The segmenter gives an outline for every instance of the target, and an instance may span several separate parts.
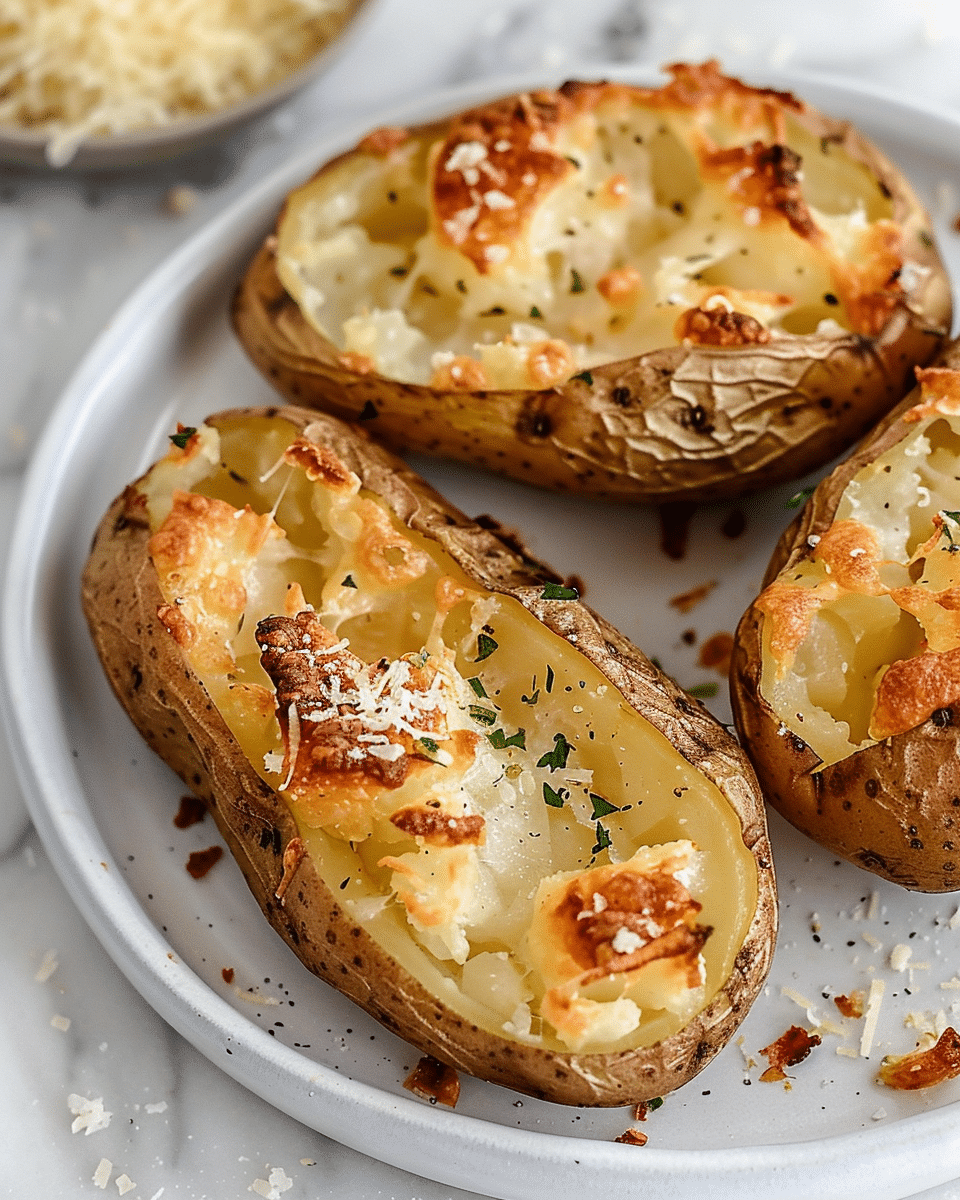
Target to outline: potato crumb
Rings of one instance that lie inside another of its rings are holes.
[[[103,1108],[103,1097],[92,1099],[76,1094],[70,1094],[67,1101],[69,1107],[75,1118],[71,1126],[71,1132],[75,1134],[82,1130],[88,1136],[93,1133],[108,1127],[113,1114]]]
[[[189,214],[195,207],[199,198],[199,194],[196,189],[186,185],[178,185],[171,188],[167,193],[164,206],[167,212],[175,216],[184,216]]]
[[[717,585],[717,581],[710,581],[672,597],[669,601],[670,606],[677,608],[682,613],[686,613],[704,600]]]
[[[112,1162],[106,1158],[101,1158],[95,1171],[92,1180],[95,1186],[101,1189],[105,1189],[109,1182],[112,1174],[113,1166]]]
[[[154,1103],[149,1103],[144,1106],[145,1112],[149,1114],[157,1114],[165,1112],[168,1107],[166,1100]]]
[[[912,947],[902,943],[895,946],[890,954],[889,963],[891,969],[898,972],[903,972],[906,968],[912,953]]]
[[[867,1001],[865,1021],[860,1044],[860,1057],[869,1057],[879,1018],[879,1012],[885,989],[885,982],[881,979],[876,978],[871,981]]]
[[[267,1180],[258,1179],[247,1189],[266,1200],[280,1200],[281,1195],[293,1186],[293,1181],[281,1167],[270,1169]]]
[[[71,1025],[71,1019],[62,1015],[56,1014],[50,1020],[50,1025],[59,1031],[64,1032],[68,1031]]]
[[[645,1145],[648,1140],[648,1135],[636,1129],[629,1128],[614,1139],[617,1143],[641,1146]]]
[[[42,983],[47,981],[55,972],[58,968],[59,964],[57,959],[55,950],[49,948],[46,952],[34,976],[36,982]]]
[[[122,1174],[116,1178],[116,1184],[119,1194],[123,1195],[135,1188],[136,1184],[126,1174]]]

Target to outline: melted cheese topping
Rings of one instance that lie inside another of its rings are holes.
[[[911,729],[960,698],[960,373],[939,368],[920,372],[920,400],[905,417],[909,431],[899,443],[857,474],[844,491],[833,522],[796,566],[782,573],[755,602],[764,615],[762,692],[788,729],[800,736],[828,765],[871,743]]]
[[[836,144],[821,144],[796,121],[803,106],[786,94],[748,88],[709,64],[672,67],[673,81],[660,90],[615,84],[567,84],[561,89],[506,97],[460,115],[427,133],[390,130],[373,137],[290,196],[279,226],[277,270],[307,320],[341,349],[345,366],[444,389],[546,388],[587,368],[684,341],[731,347],[828,329],[875,335],[904,296],[905,265],[900,233],[879,181]]]
[[[599,672],[514,602],[475,586],[437,546],[404,529],[338,458],[279,420],[264,418],[252,434],[245,424],[184,434],[129,500],[155,529],[149,544],[164,599],[159,615],[212,696],[251,763],[289,805],[299,827],[278,902],[306,852],[341,889],[341,902],[402,964],[474,1019],[517,1039],[555,1046],[647,1044],[676,1029],[727,977],[751,912],[757,876],[735,818],[717,792],[629,707]],[[608,897],[609,913],[579,924],[568,912],[573,893]],[[691,840],[669,842],[684,828]]]
[[[0,48],[0,122],[51,134],[48,156],[53,166],[67,162],[83,138],[155,127],[228,107],[280,80],[310,59],[335,34],[347,10],[342,0],[274,0],[252,4],[245,0],[181,0],[174,6],[159,0],[139,0],[134,4],[114,4],[91,0],[5,0]]]

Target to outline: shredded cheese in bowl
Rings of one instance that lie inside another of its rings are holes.
[[[83,140],[159,129],[224,112],[278,86],[317,56],[336,36],[359,5],[358,0],[5,0],[0,28],[0,127],[43,137],[47,163],[57,167],[71,161]]]

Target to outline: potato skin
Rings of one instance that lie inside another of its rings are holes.
[[[308,968],[417,1048],[461,1070],[540,1098],[566,1104],[618,1106],[664,1094],[693,1077],[731,1037],[764,982],[771,961],[777,922],[775,884],[762,800],[753,773],[733,740],[699,703],[683,694],[614,629],[580,603],[550,604],[537,599],[551,573],[492,531],[465,518],[408,469],[359,431],[303,409],[251,410],[251,415],[278,415],[322,440],[411,528],[438,542],[482,586],[514,596],[560,636],[578,635],[580,649],[692,764],[719,786],[741,821],[744,842],[758,865],[758,904],[732,973],[710,1004],[676,1035],[650,1048],[606,1054],[560,1053],[499,1037],[464,1020],[411,978],[345,911],[305,854],[281,902],[276,899],[287,851],[298,830],[285,802],[254,772],[202,685],[155,614],[162,600],[147,549],[149,532],[129,489],[113,503],[98,529],[83,580],[83,605],[96,647],[119,700],[150,745],[206,803],[268,920]]]
[[[927,232],[929,220],[903,174],[851,126],[803,106],[795,118],[824,144],[838,145],[872,173],[893,203],[894,219],[903,232],[904,256],[922,268],[876,336],[813,334],[729,347],[682,343],[594,367],[553,388],[451,392],[349,369],[337,348],[306,320],[278,277],[273,235],[257,252],[239,285],[233,303],[233,328],[251,360],[289,402],[319,408],[347,420],[362,421],[387,446],[468,462],[521,481],[559,491],[634,502],[715,501],[757,490],[805,474],[835,457],[863,435],[898,402],[911,383],[913,366],[925,364],[936,352],[949,325],[951,305],[945,270]],[[443,130],[438,124],[411,131]]]
[[[870,746],[818,772],[820,758],[793,733],[780,734],[780,721],[760,692],[763,614],[752,605],[739,622],[731,664],[730,689],[736,727],[758,774],[764,794],[776,810],[801,831],[832,852],[888,880],[915,891],[939,893],[960,890],[960,714],[944,708],[917,727]],[[821,535],[831,524],[845,487],[860,470],[902,439],[910,429],[902,416],[917,400],[911,392],[862,444],[820,484],[801,513],[780,538],[765,575],[764,587],[782,571],[811,555],[808,537]],[[936,365],[960,370],[960,347],[954,342],[937,358]]]

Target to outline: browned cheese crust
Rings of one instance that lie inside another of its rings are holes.
[[[960,708],[954,707],[957,694],[949,693],[949,671],[941,672],[933,684],[941,696],[937,704],[923,704],[907,727],[827,767],[796,732],[786,731],[760,691],[764,614],[755,602],[745,613],[736,632],[730,682],[735,723],[769,802],[797,828],[836,854],[880,876],[913,890],[938,893],[960,889]],[[844,489],[859,471],[902,440],[910,429],[920,393],[914,390],[819,486],[777,544],[764,579],[765,588],[782,572],[809,560],[819,539],[831,528]],[[960,346],[953,342],[939,355],[935,365],[960,370]],[[903,715],[920,696],[913,677],[909,691],[896,698],[895,707]],[[929,658],[926,654],[907,663],[919,664]]]
[[[498,100],[435,125],[373,134],[351,156],[388,156],[410,138],[442,145],[434,162],[453,162],[458,145],[480,145],[497,169],[497,192],[510,200],[482,211],[467,231],[456,225],[473,201],[464,174],[437,171],[431,201],[438,238],[469,260],[481,279],[489,273],[489,248],[511,247],[545,193],[574,168],[547,144],[556,133],[608,103],[699,117],[713,112],[734,123],[763,120],[766,136],[745,146],[721,148],[698,134],[691,137],[702,179],[722,182],[741,209],[769,228],[789,227],[797,242],[826,261],[848,329],[775,336],[752,316],[722,303],[683,310],[661,346],[570,374],[568,343],[550,336],[530,362],[528,386],[512,389],[487,386],[482,368],[471,358],[456,358],[425,385],[379,375],[369,356],[339,349],[308,320],[277,274],[277,238],[268,236],[239,284],[233,307],[234,329],[252,361],[287,400],[362,422],[386,445],[460,460],[546,488],[635,501],[716,500],[796,477],[833,458],[867,431],[908,390],[913,367],[931,359],[949,325],[950,299],[945,272],[928,233],[928,218],[903,175],[849,124],[820,114],[788,94],[748,87],[708,64],[669,67],[673,80],[660,90],[585,83]],[[808,133],[824,153],[841,152],[868,171],[891,206],[891,219],[878,225],[867,267],[840,261],[811,217],[798,155],[783,142],[786,117]],[[615,308],[643,284],[630,264],[608,271],[595,287]],[[315,178],[339,167],[350,154],[325,166]]]
[[[150,745],[206,803],[268,920],[308,968],[422,1051],[455,1068],[538,1097],[567,1104],[621,1105],[664,1094],[695,1075],[729,1039],[762,985],[771,961],[777,919],[774,879],[761,797],[750,767],[733,740],[699,703],[685,696],[618,632],[580,603],[553,605],[538,598],[552,573],[510,543],[456,511],[419,478],[360,431],[306,410],[286,408],[273,411],[323,443],[410,528],[439,543],[473,579],[492,590],[515,597],[561,637],[577,636],[579,649],[678,750],[725,793],[742,826],[743,840],[757,862],[760,894],[753,920],[732,973],[717,996],[675,1036],[650,1048],[610,1054],[563,1053],[532,1046],[473,1026],[424,989],[352,919],[320,877],[284,802],[255,772],[157,614],[163,602],[147,548],[149,535],[138,493],[131,487],[113,503],[97,532],[83,580],[83,604],[95,643],[117,697]]]

